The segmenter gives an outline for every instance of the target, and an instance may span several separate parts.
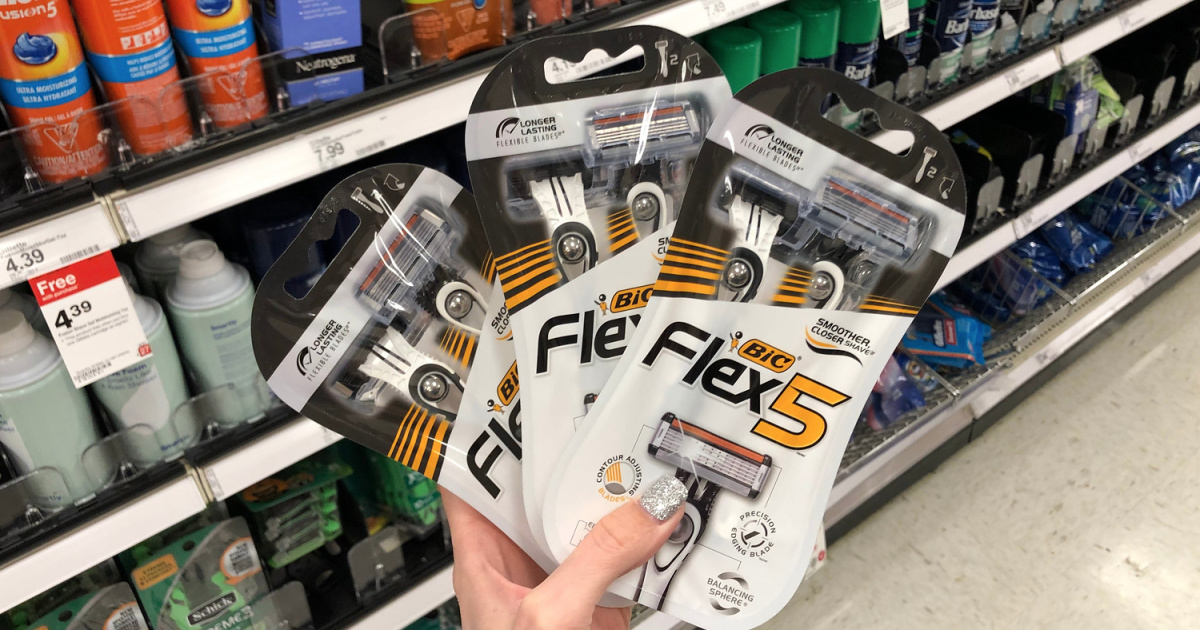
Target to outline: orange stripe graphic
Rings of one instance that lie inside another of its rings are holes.
[[[653,290],[655,293],[664,292],[695,293],[708,296],[715,295],[717,287],[701,284],[684,282],[670,281],[659,279],[656,283]]]

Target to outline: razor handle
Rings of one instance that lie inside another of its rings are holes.
[[[668,539],[643,567],[634,599],[639,603],[656,610],[662,610],[668,590],[675,576],[705,530],[719,486],[699,478],[682,469],[676,469],[676,477],[688,486],[689,494],[684,507],[684,515]]]

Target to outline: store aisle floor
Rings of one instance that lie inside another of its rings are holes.
[[[829,564],[804,584],[786,610],[764,628],[798,630],[1014,629],[1165,630],[1200,628],[1200,324],[1200,271],[1193,271],[1033,394],[988,431],[833,545]]]

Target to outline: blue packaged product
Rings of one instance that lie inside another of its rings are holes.
[[[1081,273],[1090,269],[1098,262],[1110,253],[1113,248],[1113,242],[1089,224],[1079,221],[1072,214],[1063,212],[1038,229],[1040,234],[1062,262],[1075,274]]]
[[[967,35],[970,29],[970,15],[973,4],[971,0],[929,0],[926,12],[927,31],[931,34],[941,54],[960,52],[965,44]]]
[[[1183,203],[1190,201],[1200,192],[1200,140],[1191,137],[1197,131],[1193,131],[1168,145],[1160,154],[1155,163],[1155,170],[1164,170],[1175,173],[1181,181]]]
[[[877,0],[838,0],[841,6],[836,57],[836,70],[848,78],[857,82],[865,87],[870,84],[878,51],[878,34],[881,20],[880,5]]]
[[[291,104],[297,106],[316,100],[330,101],[361,93],[365,87],[361,56],[362,38],[361,6],[359,0],[262,0],[260,13],[266,37],[272,50],[304,49],[308,55],[289,55],[280,72],[287,88]]]
[[[984,362],[983,347],[992,332],[990,326],[975,318],[963,307],[951,301],[943,291],[931,296],[909,327],[900,345],[929,364],[960,368]]]
[[[1078,204],[1077,209],[1093,225],[1112,238],[1130,238],[1142,233],[1156,223],[1165,213],[1165,209],[1152,198],[1141,194],[1126,182],[1119,179],[1111,182],[1098,191],[1091,194]],[[1143,184],[1149,184],[1149,178],[1142,167],[1138,166],[1126,172],[1123,177],[1141,188]]]
[[[909,14],[908,29],[895,38],[895,46],[903,55],[907,64],[910,68],[918,64],[920,59],[921,47],[925,27],[926,5],[926,0],[909,0]]]
[[[893,356],[888,360],[873,387],[868,404],[864,410],[865,421],[869,427],[877,431],[886,429],[907,413],[926,406],[924,395],[918,387],[908,379],[905,370],[901,368],[897,361],[897,357]]]
[[[974,0],[969,15],[969,29],[972,41],[989,36],[993,33],[996,27],[1000,12],[1000,0]]]
[[[935,391],[939,386],[938,382],[921,363],[902,353],[895,353],[894,358],[900,368],[904,370],[906,378],[919,389],[924,393],[929,393]]]
[[[1021,315],[1035,307],[1051,295],[1053,290],[1042,278],[1056,285],[1062,285],[1066,279],[1067,275],[1052,248],[1038,235],[1027,235],[1009,247],[1009,251],[1030,267],[1019,265],[1008,257],[995,257],[991,263],[995,280],[991,293],[1002,297],[1006,305],[1011,308],[1014,314]]]

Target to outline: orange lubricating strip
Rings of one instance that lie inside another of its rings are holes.
[[[909,218],[896,213],[872,200],[867,198],[856,192],[832,181],[828,185],[841,191],[848,196],[852,197],[870,207],[874,208],[882,213],[889,215],[907,224],[909,222]]]
[[[723,449],[742,456],[759,464],[763,464],[765,459],[763,455],[755,452],[699,427],[675,418],[672,422],[672,426],[681,430],[686,434],[693,435]]]
[[[670,281],[659,279],[654,286],[653,290],[655,293],[664,292],[695,293],[703,295],[714,295],[717,287],[693,283]]]
[[[602,126],[618,122],[625,122],[631,120],[639,120],[645,118],[645,110],[634,113],[617,115],[595,120],[594,122],[595,126]],[[652,117],[657,117],[663,115],[675,114],[683,111],[683,106],[674,106],[668,108],[658,109],[651,112]]]

